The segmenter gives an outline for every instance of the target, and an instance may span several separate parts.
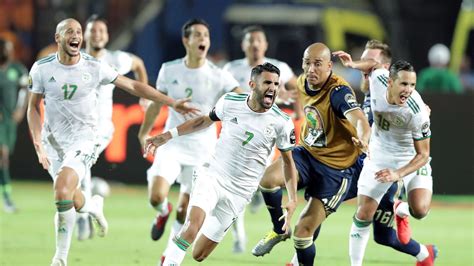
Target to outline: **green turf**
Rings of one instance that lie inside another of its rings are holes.
[[[154,213],[147,203],[147,195],[145,187],[128,187],[112,186],[112,196],[106,199],[106,213],[110,226],[109,235],[103,239],[96,238],[90,241],[79,242],[74,238],[69,257],[69,265],[156,265],[163,251],[167,234],[159,242],[153,242],[149,237],[149,229]],[[0,213],[0,265],[48,265],[54,253],[54,239],[53,216],[55,212],[51,183],[15,182],[13,195],[20,212],[13,214]],[[436,243],[441,251],[436,265],[474,265],[474,218],[473,197],[465,196],[460,201],[453,197],[435,197],[436,201],[429,216],[425,220],[411,222],[414,232],[414,238],[424,243]],[[317,242],[317,251],[316,264],[321,265],[349,265],[348,254],[348,235],[355,206],[350,202],[345,204],[325,222],[320,236]],[[230,232],[224,240],[202,265],[283,265],[290,260],[294,251],[291,240],[276,246],[272,253],[262,258],[257,258],[251,255],[250,251],[242,255],[232,255],[232,236]],[[364,265],[414,265],[414,258],[377,245],[371,239],[367,248]],[[246,214],[248,239],[248,251],[270,227],[267,211],[263,209],[257,214]],[[198,265],[188,254],[183,265]],[[175,203],[175,192],[170,200]]]

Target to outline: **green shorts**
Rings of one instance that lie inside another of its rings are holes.
[[[8,148],[10,153],[12,153],[15,146],[17,129],[17,125],[14,120],[10,119],[4,119],[0,121],[0,144],[1,146],[6,145]]]

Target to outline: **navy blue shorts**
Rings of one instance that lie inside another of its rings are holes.
[[[320,162],[315,158],[302,146],[298,146],[293,151],[293,157],[299,176],[298,189],[302,189],[305,188],[305,198],[313,197],[321,200],[325,208],[327,216],[336,211],[338,207],[346,197],[350,187],[352,179],[357,179],[362,167],[362,159],[359,158],[354,165],[346,169],[336,169],[328,166]]]

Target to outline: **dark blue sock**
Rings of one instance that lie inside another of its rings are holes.
[[[316,254],[316,250],[315,245],[313,242],[312,245],[304,249],[299,249],[295,248],[297,255],[299,264],[301,265],[308,266],[313,266],[314,264],[314,259]]]
[[[405,245],[401,243],[398,239],[396,235],[396,231],[391,227],[386,227],[386,226],[374,221],[373,226],[374,224],[374,239],[376,243],[390,247],[391,247],[401,252],[414,256],[418,255],[420,251],[420,244],[416,241],[412,239]]]
[[[271,217],[274,231],[279,234],[283,234],[284,232],[282,228],[284,224],[284,220],[283,218],[280,222],[279,219],[282,215],[283,217],[283,209],[281,208],[282,202],[282,190],[281,188],[279,189],[271,192],[265,191],[262,190],[262,194],[266,205]]]

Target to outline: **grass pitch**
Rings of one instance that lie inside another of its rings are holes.
[[[112,186],[112,195],[105,200],[105,211],[110,227],[108,236],[102,239],[97,237],[91,240],[80,242],[74,236],[69,257],[69,266],[82,265],[156,265],[166,244],[171,223],[174,219],[174,212],[168,223],[166,233],[160,241],[155,242],[150,239],[149,232],[154,213],[148,204],[146,186]],[[14,214],[7,214],[0,211],[0,265],[49,265],[55,249],[53,218],[55,211],[52,183],[15,182],[13,197],[20,211]],[[462,266],[474,264],[474,197],[470,196],[457,197],[451,196],[435,197],[431,214],[422,221],[411,220],[415,239],[422,243],[435,243],[440,250],[436,265]],[[263,208],[256,214],[247,213],[245,217],[248,240],[246,253],[238,255],[232,253],[232,233],[228,233],[224,240],[209,257],[201,265],[283,265],[291,260],[294,251],[292,241],[286,241],[276,246],[270,254],[258,258],[251,255],[250,250],[271,227],[267,211]],[[348,250],[348,235],[355,207],[354,202],[345,202],[324,224],[319,238],[316,242],[317,248],[316,265],[349,265]],[[375,244],[371,237],[365,256],[365,265],[415,265],[415,258]],[[183,265],[199,265],[189,256],[189,251]],[[171,202],[176,203],[176,189],[171,194]],[[300,203],[299,213],[304,203]],[[297,216],[293,218],[295,224]]]

